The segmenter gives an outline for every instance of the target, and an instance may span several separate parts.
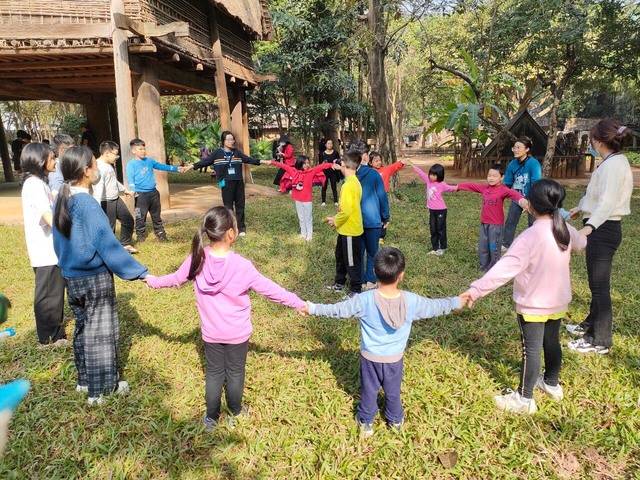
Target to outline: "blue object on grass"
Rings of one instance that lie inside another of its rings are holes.
[[[10,408],[12,412],[29,391],[30,387],[30,382],[24,379],[20,379],[0,386],[0,412]]]

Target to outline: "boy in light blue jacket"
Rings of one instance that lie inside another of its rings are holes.
[[[357,408],[356,421],[365,435],[373,435],[373,422],[378,412],[377,397],[381,386],[386,396],[385,419],[392,428],[400,430],[404,419],[404,414],[400,394],[403,371],[403,357],[413,320],[433,317],[446,314],[463,306],[460,297],[454,297],[432,300],[410,292],[399,290],[398,285],[404,276],[405,266],[405,257],[401,251],[392,247],[385,247],[378,251],[374,258],[374,268],[380,287],[360,294],[340,303],[327,305],[308,303],[303,312],[312,315],[340,318],[359,317],[361,327],[361,345],[360,368],[362,389],[360,402]]]

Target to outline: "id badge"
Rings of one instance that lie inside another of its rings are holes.
[[[227,170],[228,175],[234,175],[235,173],[235,167],[229,167]]]

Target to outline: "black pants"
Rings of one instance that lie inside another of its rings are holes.
[[[613,317],[610,287],[610,283],[613,257],[622,240],[621,221],[606,221],[596,230],[587,236],[586,261],[589,287],[592,295],[589,314],[581,325],[585,330],[584,339],[593,345],[609,347],[613,346],[612,331],[612,323]]]
[[[222,390],[226,379],[226,397],[227,407],[231,414],[236,416],[241,413],[245,376],[245,369],[249,340],[240,344],[204,343],[205,356],[207,361],[206,372],[206,396],[207,416],[216,422],[220,418]]]
[[[44,344],[49,344],[66,337],[63,325],[64,297],[65,282],[60,268],[56,265],[49,266],[34,267],[35,279],[34,302],[34,310],[39,343]]]
[[[362,258],[361,254],[362,244],[362,236],[353,237],[338,234],[335,253],[336,263],[336,269],[335,284],[340,285],[346,285],[346,276],[349,275],[350,281],[350,292],[360,293],[362,288],[361,281],[361,266]]]
[[[445,249],[447,248],[447,236],[446,225],[447,209],[437,210],[429,209],[429,218],[431,238],[432,250]]]
[[[504,227],[503,244],[506,248],[509,248],[514,239],[516,230],[523,210],[516,201],[511,201]],[[528,226],[531,227],[536,219],[531,213],[527,213],[528,219]]]
[[[277,173],[274,179],[273,184],[279,187],[280,186],[280,182],[285,173],[285,170],[280,168],[279,168]]]
[[[520,383],[518,391],[524,398],[533,398],[533,391],[540,373],[541,365],[541,350],[544,351],[545,368],[544,381],[551,386],[557,386],[562,362],[562,350],[559,340],[559,332],[561,320],[549,320],[545,322],[526,322],[519,313],[517,317],[520,326],[522,341],[522,355],[520,377]]]
[[[138,241],[143,241],[146,237],[146,222],[147,212],[151,215],[152,222],[155,235],[160,238],[166,237],[166,235],[161,217],[161,208],[160,195],[157,189],[150,192],[138,192],[135,201],[136,223],[136,233]]]
[[[126,246],[131,244],[134,225],[134,220],[126,205],[120,197],[116,198],[118,199],[102,201],[101,204],[102,208],[109,220],[111,228],[115,232],[116,220],[120,220],[121,226],[120,237],[120,241],[123,246]]]
[[[222,198],[224,206],[233,210],[235,213],[238,225],[239,232],[246,232],[245,219],[245,186],[243,180],[226,180],[225,185],[222,189]]]
[[[331,169],[329,169],[324,171],[326,178],[326,180],[322,187],[321,192],[322,203],[326,203],[326,198],[327,190],[330,183],[334,202],[334,203],[338,203],[337,183],[340,178],[341,173]]]

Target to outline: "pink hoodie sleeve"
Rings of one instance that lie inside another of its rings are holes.
[[[252,289],[257,293],[266,297],[270,300],[293,308],[298,309],[305,305],[305,302],[299,298],[296,294],[288,291],[270,279],[263,275],[256,269],[254,265],[250,263],[249,271],[245,272],[250,279],[248,283],[248,289]]]
[[[567,224],[567,227],[569,231],[571,239],[570,245],[572,251],[579,251],[585,248],[587,243],[587,237],[581,234],[571,225]]]
[[[443,192],[456,192],[458,189],[458,187],[454,185],[449,185],[443,181],[444,182],[441,182]]]
[[[146,282],[149,287],[156,289],[168,287],[179,287],[188,281],[188,276],[191,265],[191,254],[178,269],[176,272],[161,277],[149,278]]]
[[[429,181],[429,175],[417,167],[414,166],[413,168],[415,173],[419,175],[425,183],[428,183]]]
[[[478,298],[482,297],[492,292],[512,279],[525,270],[529,263],[529,253],[530,249],[526,242],[516,240],[502,257],[484,276],[472,283],[468,291],[474,301]]]

